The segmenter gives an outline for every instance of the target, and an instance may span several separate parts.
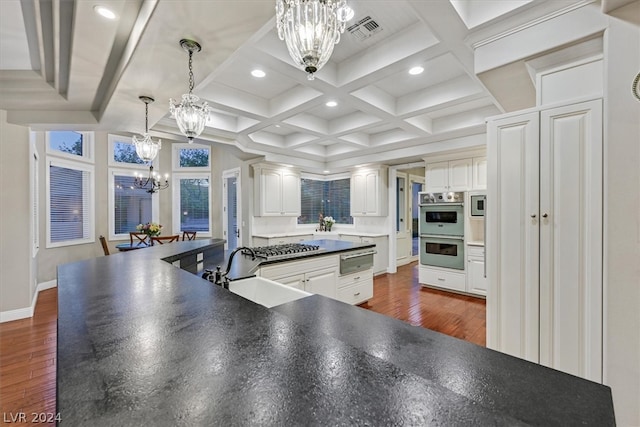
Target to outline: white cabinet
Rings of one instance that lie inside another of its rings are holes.
[[[261,267],[259,275],[283,284],[304,290],[311,293],[318,294],[336,299],[336,294],[338,275],[338,255],[328,255],[330,256],[315,257],[297,261],[289,261]]]
[[[339,277],[337,293],[337,299],[343,302],[354,305],[362,303],[372,298],[373,296],[373,269],[368,269],[368,270]]]
[[[486,155],[482,157],[476,157],[472,158],[472,190],[483,190],[487,188],[487,162]]]
[[[467,278],[466,289],[468,293],[479,295],[486,295],[487,287],[487,282],[485,274],[484,246],[467,245]]]
[[[461,159],[431,163],[427,163],[425,169],[425,191],[432,192],[465,191],[471,189],[472,159],[470,158]]]
[[[492,119],[488,123],[488,208],[486,245],[489,288],[487,298],[487,341],[488,347],[598,382],[602,382],[602,330],[603,242],[602,100],[595,100],[578,104]]]
[[[419,268],[419,283],[424,285],[437,287],[459,292],[466,292],[466,276],[464,271],[458,271],[450,269],[430,266],[420,265]]]
[[[272,166],[268,166],[261,164],[253,165],[255,173],[254,178],[255,200],[256,216],[292,216],[296,217],[300,215],[301,210],[300,175],[298,171],[294,169],[285,167],[279,168]]]
[[[386,273],[388,266],[388,236],[377,236],[375,237],[350,234],[339,234],[339,239],[356,243],[371,243],[376,245],[375,249],[374,260],[373,273],[376,274]]]
[[[301,241],[313,240],[313,234],[306,234],[304,235],[295,235],[287,236],[271,237],[267,237],[253,236],[253,246],[263,246],[278,245],[303,242]]]
[[[351,178],[350,201],[351,199],[351,216],[385,216],[387,213],[387,169],[384,167],[373,169],[360,169],[352,173]]]

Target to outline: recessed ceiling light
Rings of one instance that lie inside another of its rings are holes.
[[[334,107],[338,105],[336,101],[329,101],[324,104],[328,107]]]
[[[256,77],[257,78],[262,78],[266,76],[266,74],[263,70],[257,69],[255,69],[251,71],[252,76]]]
[[[116,14],[111,10],[103,6],[97,5],[95,6],[94,7],[94,11],[100,15],[101,16],[108,19],[113,20],[116,18]]]
[[[424,68],[420,66],[415,66],[417,67],[413,67],[409,70],[409,74],[413,75],[417,75],[422,73],[424,70]]]
[[[324,170],[323,173],[330,173],[330,171],[328,170]]]
[[[277,128],[280,128],[282,126],[278,124],[275,124],[276,129]]]

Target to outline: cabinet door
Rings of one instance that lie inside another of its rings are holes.
[[[351,212],[352,216],[357,216],[364,215],[366,211],[366,179],[365,175],[361,174],[353,174],[351,178],[351,192],[350,196],[351,200]]]
[[[282,171],[282,198],[282,214],[288,216],[299,216],[301,212],[300,176],[294,172]]]
[[[487,292],[486,279],[484,276],[484,260],[481,258],[477,258],[469,257],[467,267],[468,265],[467,273],[468,285],[467,290],[468,292],[480,295],[486,295]]]
[[[479,190],[486,189],[487,185],[487,162],[486,157],[474,157],[472,160],[472,187],[475,191],[477,189]]]
[[[448,179],[449,182],[448,187],[449,191],[468,191],[471,187],[471,166],[472,162],[471,159],[462,159],[458,160],[453,160],[449,162]]]
[[[445,161],[444,162],[432,163],[426,164],[425,171],[425,191],[432,192],[441,192],[448,191],[449,182],[449,162]]]
[[[379,205],[378,196],[379,192],[378,185],[379,181],[378,176],[379,176],[378,171],[370,171],[365,174],[365,205],[364,210],[365,214],[370,215],[378,215],[378,203]]]
[[[541,111],[540,168],[540,211],[542,215],[540,228],[540,363],[553,368],[597,382],[602,380],[602,220],[602,117],[601,100]]]
[[[280,216],[282,211],[282,174],[276,170],[262,169],[260,178],[262,184],[260,190],[260,197],[263,216]]]
[[[337,276],[336,269],[327,269],[306,273],[305,280],[305,290],[310,293],[317,294],[332,298],[336,298]]]
[[[539,360],[539,214],[539,127],[538,112],[495,120],[488,122],[488,174],[486,255],[489,288],[487,298],[487,347],[535,362]]]
[[[286,276],[288,277],[279,278],[275,281],[284,285],[292,287],[297,289],[304,290],[305,280],[304,274],[296,274],[298,275]]]

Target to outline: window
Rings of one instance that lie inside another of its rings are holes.
[[[47,153],[76,160],[93,161],[93,132],[63,131],[50,131],[46,133],[46,139]]]
[[[136,152],[135,147],[131,141],[131,138],[110,134],[108,137],[109,145],[109,165],[126,166],[142,166],[147,167],[146,163],[139,158]]]
[[[110,240],[118,240],[129,239],[129,231],[135,231],[137,225],[142,223],[151,222],[159,222],[156,213],[159,211],[158,206],[158,198],[144,190],[134,187],[135,176],[131,170],[111,169],[109,171],[110,182],[109,203],[109,236]]]
[[[298,224],[317,224],[320,212],[325,216],[332,216],[337,223],[346,224],[353,224],[353,219],[350,215],[350,178],[346,178],[330,180],[323,180],[308,178],[301,178],[301,215],[298,219]]]
[[[55,247],[94,242],[94,170],[93,165],[48,157],[47,168],[47,247]]]
[[[35,257],[39,249],[40,242],[39,239],[39,228],[40,224],[39,215],[39,164],[39,156],[37,151],[35,148],[35,141],[32,140],[31,145],[31,160],[30,164],[31,172],[31,204],[32,208],[31,229],[32,253],[32,257]],[[31,137],[33,140],[34,134],[32,131]]]
[[[173,229],[175,233],[187,230],[192,231],[198,231],[198,235],[211,236],[211,231],[210,202],[211,198],[210,173],[193,174],[174,174],[172,185],[174,189],[174,209],[173,216],[174,220]]]
[[[205,145],[193,144],[178,144],[172,144],[173,172],[181,171],[195,171],[210,170],[210,147]]]

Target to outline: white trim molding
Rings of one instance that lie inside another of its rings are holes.
[[[57,280],[51,280],[51,281],[40,283],[37,287],[35,292],[30,306],[28,307],[0,312],[0,323],[8,322],[21,319],[33,317],[39,294],[41,291],[52,288],[57,287]]]

